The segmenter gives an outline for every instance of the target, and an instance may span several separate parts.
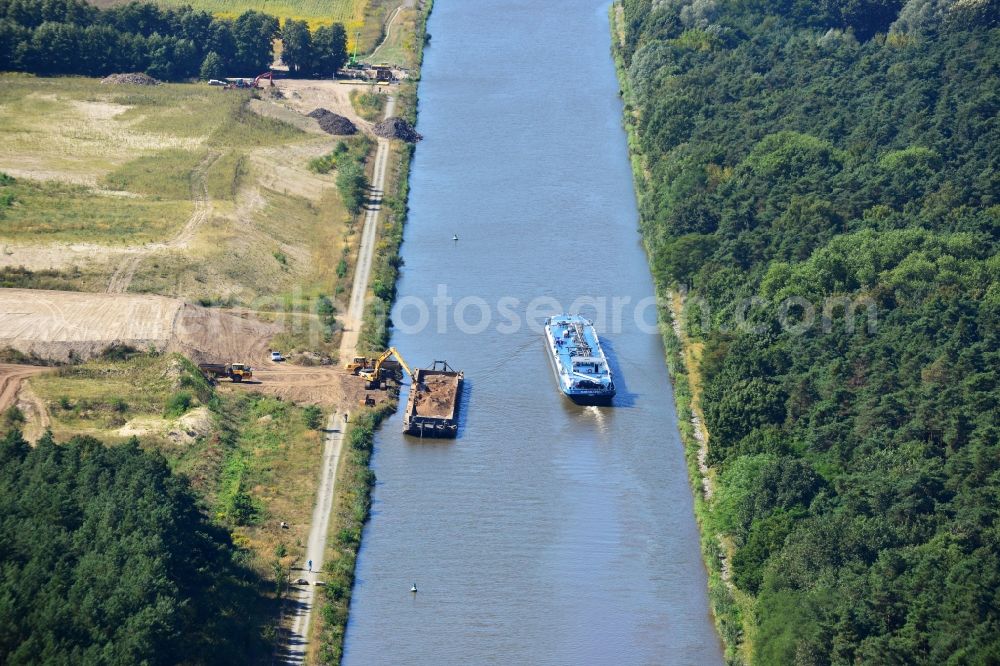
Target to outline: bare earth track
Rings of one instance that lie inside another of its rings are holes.
[[[219,152],[210,152],[197,166],[192,173],[191,181],[192,197],[195,205],[194,210],[184,226],[176,236],[165,243],[152,244],[133,250],[120,264],[111,277],[107,290],[111,294],[127,292],[142,260],[151,254],[165,250],[179,249],[187,246],[193,241],[198,230],[208,220],[211,210],[211,204],[205,179],[207,169],[221,156]]]
[[[32,376],[45,372],[49,369],[44,367],[12,364],[0,364],[0,412],[4,411],[16,404],[18,393],[24,380]]]

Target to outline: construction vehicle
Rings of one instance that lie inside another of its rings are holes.
[[[360,357],[353,357],[352,361],[345,364],[345,369],[353,375],[358,375],[364,371],[372,372],[376,361],[376,358]],[[387,359],[383,361],[381,366],[383,371],[393,372],[398,374],[401,369],[399,362],[392,359]]]
[[[372,70],[374,74],[374,78],[377,83],[391,83],[395,78],[391,67],[382,65],[377,65],[372,67]]]
[[[273,75],[273,71],[268,71],[258,75],[254,79],[242,78],[231,78],[213,83],[210,80],[210,85],[223,85],[224,89],[262,89],[260,82],[266,78],[269,82],[270,86],[274,88]]]
[[[197,365],[204,375],[211,380],[216,380],[223,377],[228,378],[233,382],[238,383],[252,378],[252,369],[249,365],[241,363],[222,364],[210,363],[204,363]]]
[[[401,367],[405,370],[407,374],[413,377],[413,372],[399,353],[395,347],[390,347],[375,360],[371,369],[365,368],[356,373],[368,383],[369,388],[382,388],[383,373],[391,370],[387,363],[391,357],[395,357]]]
[[[357,58],[358,44],[359,46],[361,33],[359,29],[355,33],[354,46],[353,51],[350,56],[348,66],[351,68],[356,68],[359,64]]]
[[[362,356],[360,357],[354,357],[351,362],[345,363],[345,369],[352,374],[356,375],[363,370],[370,368],[374,365],[374,360]]]

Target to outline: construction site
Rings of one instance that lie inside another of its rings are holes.
[[[324,290],[334,304],[351,286],[352,270],[363,248],[358,222],[339,205],[334,177],[310,172],[307,161],[330,150],[332,138],[321,122],[332,115],[371,137],[375,125],[361,117],[350,101],[351,86],[334,81],[279,79],[268,73],[234,86],[263,93],[239,103],[283,135],[280,145],[264,136],[229,147],[220,144],[208,126],[204,138],[171,140],[161,132],[154,141],[144,127],[161,124],[177,105],[217,105],[205,93],[231,101],[246,92],[159,85],[143,75],[108,77],[98,91],[109,98],[101,103],[78,82],[52,83],[50,93],[26,90],[25,102],[47,94],[56,113],[87,128],[82,145],[80,133],[44,117],[35,122],[18,118],[26,131],[43,126],[53,150],[15,138],[0,149],[0,169],[28,187],[34,182],[80,184],[90,207],[114,204],[128,214],[147,200],[161,208],[169,206],[187,216],[158,234],[116,237],[108,243],[86,232],[87,219],[68,221],[63,232],[35,219],[0,231],[0,269],[29,289],[0,289],[0,349],[11,348],[32,363],[59,364],[86,362],[114,346],[141,351],[179,352],[197,363],[246,364],[255,370],[246,387],[285,399],[328,406],[363,402],[364,383],[338,367],[337,358],[341,332],[361,325],[346,312],[322,323],[308,305]],[[109,176],[127,169],[143,152],[155,157],[164,150],[191,152],[177,177],[191,182],[187,193],[149,190],[129,179],[120,195],[102,187]],[[163,102],[147,109],[117,104],[121,91],[140,85]],[[65,158],[93,150],[92,141],[102,141],[105,158],[84,163]],[[10,407],[22,382],[6,381],[1,406]],[[271,362],[269,351],[281,344],[288,361]],[[39,289],[42,274],[48,283],[73,289]],[[16,102],[0,106],[0,118],[16,110]],[[219,176],[230,181],[228,192],[214,186]],[[375,181],[375,162],[367,161],[368,180]],[[8,369],[0,372],[3,377],[23,376]],[[142,226],[141,212],[130,227]],[[217,172],[235,163],[229,174]]]
[[[344,507],[356,490],[337,481],[359,474],[340,453],[349,418],[390,408],[419,372],[394,349],[382,350],[366,332],[371,279],[392,256],[396,210],[382,210],[383,197],[399,197],[413,141],[415,85],[405,83],[417,61],[406,41],[424,8],[384,5],[381,56],[394,66],[364,66],[355,57],[346,80],[294,79],[279,64],[257,76],[221,78],[197,83],[164,83],[142,73],[115,74],[101,79],[1,75],[0,122],[6,138],[0,146],[0,349],[0,418],[34,443],[50,432],[58,443],[88,435],[112,446],[137,438],[143,448],[161,453],[175,472],[188,478],[210,512],[254,558],[253,567],[268,578],[274,552],[289,572],[312,560],[317,569],[302,576],[309,585],[288,591],[295,612],[277,618],[278,645],[289,663],[306,662],[323,627],[312,586],[321,584],[323,557],[340,557],[325,535],[354,514]],[[357,207],[348,204],[337,175],[356,163],[364,185]],[[249,507],[250,514],[234,515],[236,505]]]
[[[308,407],[320,409],[316,428],[326,428],[327,415],[344,414],[395,400],[398,381],[388,375],[377,385],[345,369],[342,359],[354,357],[363,318],[371,266],[381,258],[380,199],[397,191],[403,144],[377,135],[350,99],[358,84],[265,77],[229,88],[204,84],[158,84],[145,76],[127,75],[107,80],[6,78],[0,118],[9,138],[0,147],[4,194],[9,193],[0,240],[0,415],[33,442],[51,430],[59,442],[83,434],[114,444],[138,436],[145,447],[160,451],[210,499],[224,492],[219,476],[232,456],[248,456],[247,493],[276,520],[236,528],[251,550],[271,554],[278,543],[309,543],[311,507],[323,497],[332,511],[333,478],[321,489],[317,469],[330,435],[302,426]],[[339,140],[373,147],[362,163],[368,187],[362,212],[354,215],[344,207],[335,173],[310,171],[310,161],[331,154]],[[218,448],[219,433],[235,427],[242,443],[230,454]],[[289,547],[289,563],[305,556],[304,547]],[[356,134],[330,132],[349,125]],[[210,410],[211,394],[223,400]]]

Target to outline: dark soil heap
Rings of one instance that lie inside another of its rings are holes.
[[[324,108],[318,108],[307,114],[310,117],[316,119],[321,128],[328,133],[334,135],[352,135],[358,132],[356,127],[348,118],[334,113]]]
[[[100,81],[103,84],[145,85],[150,86],[160,84],[160,81],[144,73],[121,73],[109,75]]]
[[[374,126],[373,131],[377,136],[390,139],[399,139],[407,142],[414,143],[424,138],[420,134],[416,132],[410,123],[404,119],[397,117],[391,117],[381,121]]]

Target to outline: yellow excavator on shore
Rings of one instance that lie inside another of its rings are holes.
[[[395,357],[399,364],[411,378],[415,376],[412,370],[395,347],[390,347],[377,358],[371,368],[362,368],[356,373],[368,383],[369,387],[379,387],[383,378],[383,366],[391,357]]]

